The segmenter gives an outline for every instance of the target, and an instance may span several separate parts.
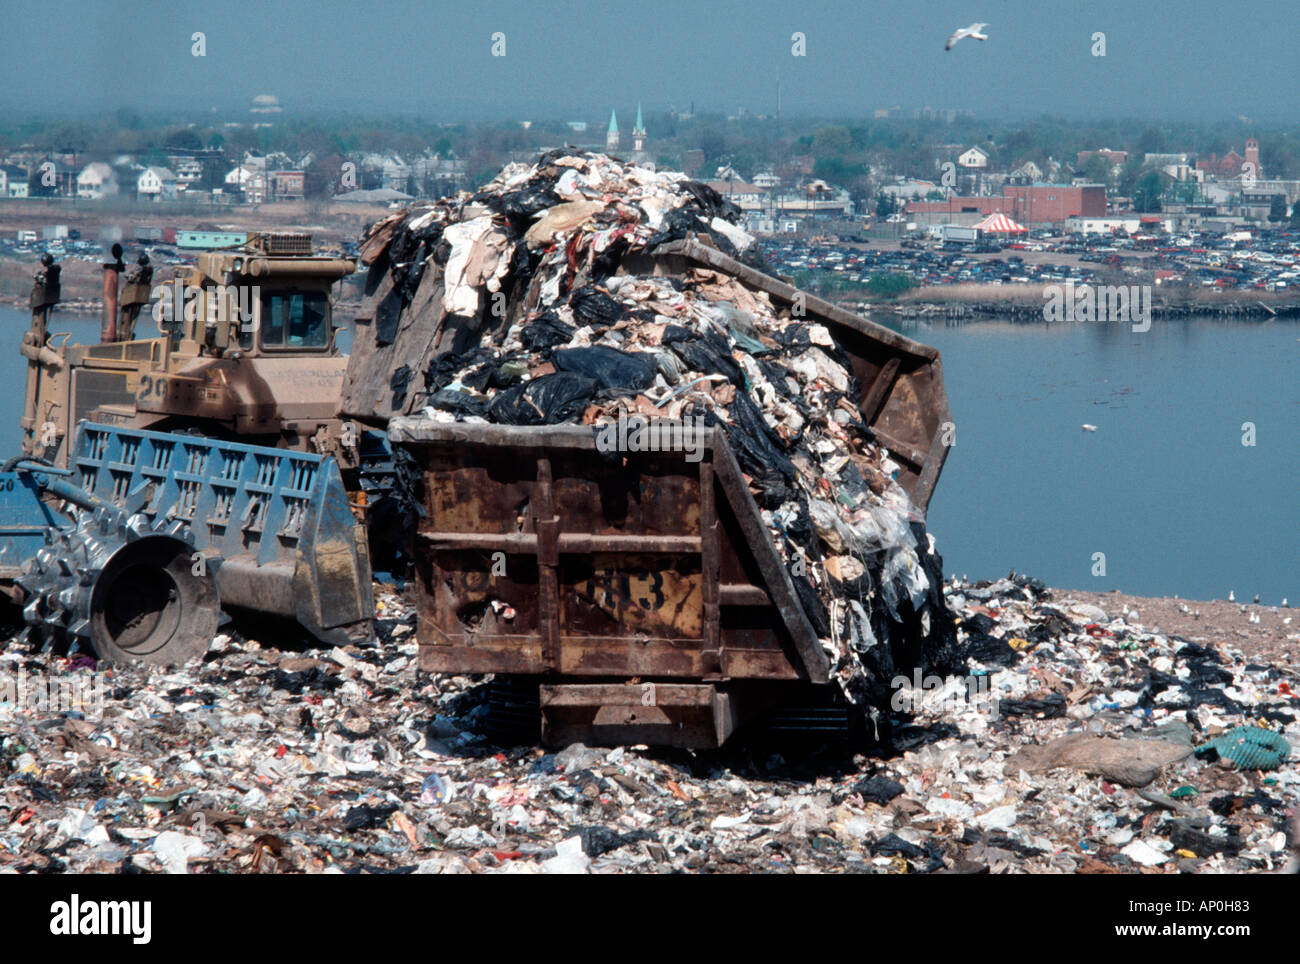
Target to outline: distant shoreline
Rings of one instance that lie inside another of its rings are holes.
[[[836,302],[859,311],[891,313],[905,317],[940,315],[947,317],[1010,316],[1017,318],[1042,317],[1044,305],[1049,301],[1049,290],[1057,285],[999,285],[970,283],[912,289],[893,299],[867,299],[841,295]],[[1300,289],[1291,292],[1197,289],[1175,286],[1153,286],[1151,301],[1152,318],[1168,319],[1199,315],[1266,318],[1300,317]],[[1142,284],[1138,281],[1125,279],[1115,283],[1129,286]],[[1075,291],[1085,286],[1077,283]]]

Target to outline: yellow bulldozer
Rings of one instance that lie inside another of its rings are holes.
[[[126,272],[120,245],[113,245],[111,262],[105,263],[100,343],[78,346],[48,332],[49,311],[59,299],[59,268],[47,257],[32,289],[32,325],[20,347],[29,364],[23,420],[23,454],[66,466],[69,444],[80,420],[165,432],[178,430],[334,456],[345,470],[357,464],[357,446],[352,426],[338,418],[338,400],[348,360],[335,345],[336,330],[331,308],[331,287],[356,269],[352,259],[313,255],[310,235],[287,232],[251,234],[241,246],[198,254],[194,266],[181,269],[173,280],[155,285],[147,256]]]

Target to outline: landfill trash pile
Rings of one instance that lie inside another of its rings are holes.
[[[755,240],[736,224],[739,211],[707,186],[677,173],[653,172],[604,155],[556,150],[530,165],[512,163],[479,193],[422,205],[374,224],[363,240],[362,263],[388,271],[384,288],[371,279],[377,344],[391,343],[424,312],[440,312],[440,351],[423,371],[404,364],[391,378],[394,401],[433,420],[521,425],[614,425],[653,426],[657,420],[723,428],[815,632],[830,655],[835,676],[850,700],[879,712],[896,666],[945,666],[951,657],[952,629],[941,599],[941,559],[896,475],[899,468],[863,420],[852,364],[828,328],[776,308],[767,295],[720,271],[695,267],[667,276],[643,256],[659,245],[689,237],[762,267]]]
[[[1268,665],[1216,642],[1178,640],[1016,577],[991,584],[948,584],[966,674],[921,690],[914,715],[899,714],[890,747],[866,757],[849,747],[774,743],[756,737],[718,752],[570,746],[558,752],[496,744],[483,725],[490,709],[483,680],[418,671],[413,611],[391,590],[379,590],[376,645],[328,649],[276,649],[236,634],[221,633],[206,656],[176,671],[127,666],[105,673],[101,697],[69,710],[14,699],[7,684],[86,680],[108,668],[11,647],[0,654],[0,872],[558,873],[579,872],[1147,873],[1276,871],[1287,867],[1298,843],[1288,830],[1300,793],[1292,745],[1300,738],[1295,671],[1280,661]],[[1274,751],[1239,766],[1223,758],[1242,738],[1237,726],[1261,726],[1258,744]],[[969,678],[988,682],[970,700]],[[996,714],[978,695],[997,696]]]

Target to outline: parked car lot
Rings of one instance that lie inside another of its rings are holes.
[[[1249,242],[1196,232],[1161,236],[1058,235],[1040,231],[1010,242],[986,240],[974,243],[942,242],[916,237],[904,239],[896,245],[865,248],[841,241],[771,238],[760,241],[762,249],[776,271],[788,275],[803,272],[833,272],[837,280],[865,283],[878,274],[908,274],[921,286],[982,283],[999,284],[1092,283],[1120,272],[1148,277],[1159,270],[1161,279],[1229,290],[1293,290],[1300,281],[1300,233],[1277,229],[1257,231]]]

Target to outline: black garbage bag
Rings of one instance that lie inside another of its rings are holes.
[[[792,374],[789,369],[776,362],[761,358],[754,359],[767,380],[780,395],[788,401],[802,403],[802,395],[796,390],[792,390],[788,380]]]
[[[440,243],[445,226],[439,222],[434,222],[417,232],[409,230],[404,222],[395,232],[388,248],[391,273],[395,289],[399,291],[404,303],[409,304],[421,280],[429,255]]]
[[[465,372],[460,378],[460,383],[466,387],[477,392],[483,392],[489,383],[495,370],[496,366],[494,362],[488,362]]]
[[[601,389],[639,391],[648,388],[653,384],[657,367],[652,356],[625,352],[606,346],[589,346],[577,348],[557,350],[551,358],[560,371],[576,373],[595,380]]]
[[[501,363],[492,368],[491,375],[488,381],[488,386],[497,389],[504,389],[512,387],[520,383],[523,376],[517,371],[508,371],[506,366],[509,359],[503,359]]]
[[[576,329],[562,321],[554,311],[548,310],[520,330],[520,339],[524,348],[530,351],[539,351],[570,343],[576,333]]]
[[[410,365],[404,365],[394,371],[390,379],[390,388],[393,392],[392,405],[393,410],[399,410],[406,398],[410,381],[413,373]]]
[[[906,790],[903,784],[882,775],[876,775],[860,781],[853,786],[852,790],[862,796],[864,801],[878,804],[883,806],[887,804]]]
[[[376,307],[374,323],[377,346],[385,346],[390,344],[395,340],[404,303],[402,295],[398,288],[394,286]]]
[[[392,805],[372,806],[362,804],[348,810],[343,819],[342,824],[343,829],[349,831],[356,831],[373,829],[384,826],[388,819],[399,807]]]
[[[1020,655],[1003,639],[979,632],[968,633],[963,645],[963,655],[986,665],[1011,666],[1020,659]]]
[[[498,195],[489,194],[482,197],[491,209],[505,215],[515,223],[529,224],[537,214],[561,203],[561,199],[553,190],[555,179],[539,176],[525,183],[521,188]]]
[[[749,387],[743,371],[731,355],[729,348],[721,337],[715,333],[702,336],[681,327],[670,325],[665,330],[660,343],[669,347],[691,371],[697,371],[703,374],[722,374],[741,391]]]
[[[532,425],[553,424],[576,420],[591,402],[598,385],[592,378],[566,372],[556,372],[532,380],[498,394],[488,408],[488,418],[495,422],[514,425]]]
[[[830,635],[830,626],[828,612],[817,591],[809,582],[807,577],[791,573],[791,581],[803,609],[818,637],[826,637]]]
[[[435,409],[451,412],[459,416],[477,416],[486,417],[488,413],[489,400],[483,397],[452,389],[444,389],[433,394],[428,400],[428,404]]]
[[[797,477],[797,469],[781,449],[781,442],[766,424],[759,409],[744,391],[738,389],[730,409],[731,420],[724,425],[730,442],[736,452],[742,468],[759,488],[763,496],[759,501],[764,508],[775,508],[788,499],[789,486]]]
[[[708,230],[707,224],[701,220],[697,212],[687,207],[680,207],[667,212],[664,216],[659,230],[647,240],[647,249],[652,249],[657,245],[686,238],[690,232],[700,233]]]
[[[586,285],[573,291],[570,295],[569,302],[576,319],[582,323],[597,326],[611,326],[628,314],[627,309],[604,291],[591,285]]]
[[[430,392],[436,392],[446,387],[454,381],[461,371],[470,369],[479,364],[493,361],[493,353],[490,349],[480,348],[458,354],[446,353],[438,356],[430,365],[425,374],[425,388]]]
[[[570,833],[570,838],[577,836],[581,841],[583,851],[588,857],[595,858],[619,848],[645,840],[656,840],[655,836],[649,831],[642,829],[621,833],[609,827],[598,825],[577,827],[576,833]]]
[[[727,221],[734,223],[738,222],[741,214],[740,208],[732,202],[726,200],[714,189],[707,184],[699,181],[688,180],[679,182],[678,187],[690,194],[697,205],[704,211],[708,218],[720,217]]]

